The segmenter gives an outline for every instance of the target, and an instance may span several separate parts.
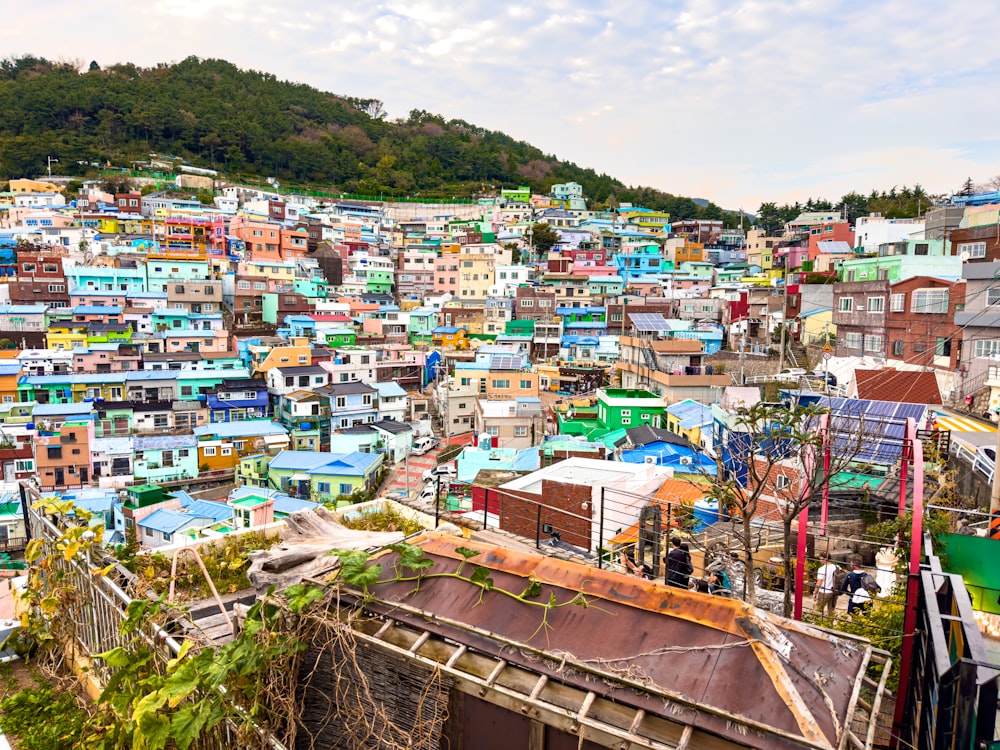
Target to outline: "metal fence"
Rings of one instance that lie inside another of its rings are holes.
[[[74,642],[67,645],[90,660],[90,674],[103,686],[115,671],[98,654],[120,647],[130,650],[134,648],[134,636],[123,634],[122,630],[132,598],[124,591],[132,574],[118,565],[106,576],[92,575],[90,553],[86,552],[69,561],[54,547],[63,534],[52,521],[31,507],[28,516],[32,538],[42,540],[44,551],[50,562],[50,568],[42,579],[44,585],[51,585],[56,575],[61,576],[60,586],[69,585],[77,594],[58,615],[74,624]],[[195,750],[228,750],[234,747],[246,747],[245,729],[241,732],[234,721],[228,720],[205,732],[191,747]],[[151,624],[141,630],[138,635],[153,652],[160,669],[165,669],[167,662],[179,654],[182,643],[159,626]],[[259,746],[271,750],[287,750],[284,745],[273,737],[261,738]]]

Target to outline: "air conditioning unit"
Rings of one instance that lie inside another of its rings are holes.
[[[679,463],[682,465],[691,465],[693,464],[693,460],[691,457],[685,456],[681,457]]]
[[[657,464],[657,457],[655,456],[645,456],[644,459],[644,463],[647,464]]]

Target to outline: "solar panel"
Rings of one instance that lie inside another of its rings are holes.
[[[834,451],[852,454],[855,460],[886,464],[898,462],[903,451],[907,419],[912,418],[920,425],[926,411],[926,406],[918,404],[829,397],[821,400],[820,405],[829,407],[831,415],[831,431]]]
[[[511,355],[492,355],[490,362],[490,370],[518,370],[522,368],[523,364],[523,357],[519,355]]]
[[[636,330],[645,332],[656,331],[671,331],[671,326],[662,314],[644,313],[628,313],[631,322]]]

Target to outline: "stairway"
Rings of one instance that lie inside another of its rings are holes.
[[[786,342],[786,349],[785,353],[790,366],[795,367],[800,367],[808,369],[810,364],[809,359],[809,355],[806,347],[802,343],[791,341]]]

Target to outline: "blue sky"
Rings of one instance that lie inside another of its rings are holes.
[[[644,184],[753,211],[763,200],[792,201],[920,182],[931,193],[956,190],[968,176],[980,182],[1000,174],[1000,15],[993,3],[971,0],[932,4],[923,0],[872,0],[863,3],[826,0],[677,0],[509,2],[418,0],[297,3],[273,0],[147,0],[143,2],[54,0],[39,4],[18,2],[0,29],[0,52],[106,64],[127,61],[146,66],[189,56],[216,57],[335,93],[383,99],[390,119],[417,107],[505,132],[563,158],[613,175],[630,184]]]

